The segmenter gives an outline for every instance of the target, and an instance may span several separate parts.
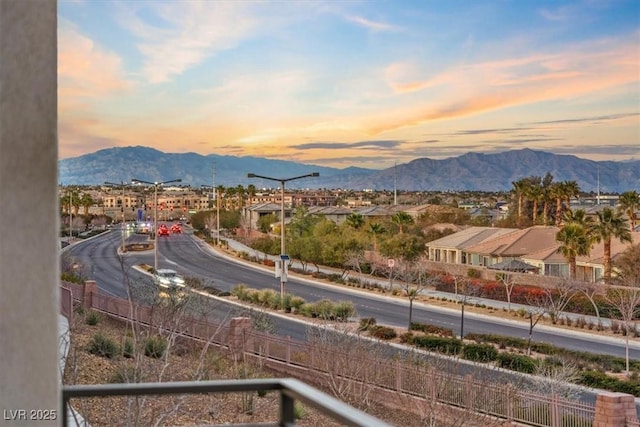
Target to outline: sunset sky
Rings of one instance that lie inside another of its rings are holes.
[[[512,149],[531,148],[596,160],[640,160],[640,2],[633,0],[536,1],[532,0],[376,1],[153,1],[59,0],[58,38],[59,58],[59,158],[74,157],[106,148],[141,145],[167,152],[267,157],[341,168],[355,166],[379,169],[425,157],[439,159],[474,152],[490,153]]]

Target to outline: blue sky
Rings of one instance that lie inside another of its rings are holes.
[[[640,1],[613,0],[553,1],[434,1],[155,1],[58,0],[59,91],[59,158],[69,158],[111,147],[141,145],[172,153],[193,152],[202,154],[249,155],[338,167],[357,166],[380,169],[422,157],[443,158],[474,152],[488,153],[513,149],[531,148],[597,160],[640,160]]]

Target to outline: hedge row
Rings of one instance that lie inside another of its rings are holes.
[[[351,301],[343,301],[335,302],[325,299],[316,302],[308,303],[302,298],[286,293],[283,301],[280,293],[270,289],[264,289],[260,290],[248,288],[244,285],[238,285],[232,289],[231,294],[237,297],[239,300],[248,302],[272,309],[278,310],[284,308],[285,312],[294,312],[302,315],[306,317],[318,318],[326,320],[345,321],[349,318],[355,316],[355,307]]]

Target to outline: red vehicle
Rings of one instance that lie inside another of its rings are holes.
[[[161,224],[158,228],[158,236],[169,236],[169,229],[165,224]]]
[[[173,224],[171,228],[171,232],[175,234],[176,233],[181,233],[182,231],[182,230],[179,224]]]

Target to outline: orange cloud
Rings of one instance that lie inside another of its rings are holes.
[[[131,82],[124,77],[121,60],[118,56],[99,47],[92,40],[76,31],[73,27],[62,22],[58,31],[58,88],[60,108],[63,112],[75,107],[85,106],[90,99],[94,102],[111,95],[124,92],[131,87]]]
[[[637,47],[633,38],[625,43],[612,41],[606,46],[598,46],[599,50],[590,45],[555,54],[539,55],[468,65],[451,69],[432,78],[421,81],[406,82],[389,80],[388,83],[400,97],[407,92],[424,91],[428,101],[411,101],[411,106],[378,113],[370,117],[363,118],[361,124],[367,128],[367,132],[373,134],[409,126],[415,126],[429,121],[456,118],[507,107],[558,99],[569,99],[617,88],[639,81],[640,57],[636,56]],[[387,69],[387,77],[402,79],[403,71],[399,67]],[[429,89],[433,89],[435,96],[430,97]]]

